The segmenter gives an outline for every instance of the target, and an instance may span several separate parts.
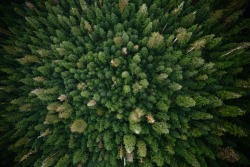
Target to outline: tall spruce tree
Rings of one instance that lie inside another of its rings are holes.
[[[245,65],[249,65],[250,57],[248,49],[250,45],[249,39],[237,36],[243,29],[240,25],[249,26],[249,20],[239,20],[243,12],[241,9],[232,10],[233,1],[228,8],[217,8],[218,2],[214,0],[192,1],[168,0],[164,1],[156,0],[135,1],[123,0],[55,0],[32,2],[27,2],[23,5],[12,4],[15,13],[7,14],[3,19],[8,26],[8,30],[0,29],[7,39],[1,41],[1,60],[0,64],[1,80],[0,94],[1,100],[0,146],[8,145],[8,149],[15,152],[15,166],[55,166],[59,167],[76,166],[110,167],[127,166],[171,166],[176,167],[191,166],[195,167],[218,166],[227,166],[232,163],[249,164],[248,158],[237,149],[234,138],[246,137],[248,133],[238,118],[246,113],[236,104],[227,102],[250,94],[249,79],[238,79]]]

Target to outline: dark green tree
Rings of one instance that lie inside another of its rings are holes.
[[[15,152],[14,163],[18,166],[58,166],[87,166],[106,167],[129,166],[191,166],[195,167],[216,166],[227,166],[231,164],[248,165],[249,161],[237,146],[237,140],[241,139],[245,140],[249,132],[240,117],[246,113],[246,107],[234,103],[230,104],[230,101],[241,99],[250,94],[249,79],[240,77],[250,61],[250,40],[241,36],[243,29],[240,25],[249,26],[249,19],[240,19],[243,12],[242,7],[232,10],[233,1],[225,8],[217,7],[224,1],[206,0],[202,1],[156,0],[135,1],[123,0],[112,1],[108,0],[55,0],[39,1],[28,2],[24,5],[11,5],[15,12],[7,14],[3,19],[8,26],[8,30],[0,29],[7,39],[1,40],[0,85],[1,110],[0,135],[0,147],[7,145],[9,150]]]

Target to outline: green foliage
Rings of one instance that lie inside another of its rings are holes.
[[[137,146],[138,150],[137,151],[138,156],[142,157],[146,157],[147,151],[146,145],[145,142],[141,141],[138,141]]]
[[[182,107],[187,107],[185,108],[193,107],[197,104],[196,103],[194,99],[188,96],[178,96],[176,99],[176,104]]]
[[[164,38],[159,32],[153,32],[151,35],[151,36],[148,41],[147,46],[150,48],[158,48],[162,45]]]
[[[74,134],[74,132],[79,133],[83,133],[86,127],[87,127],[87,123],[85,121],[81,119],[76,119],[78,120],[73,120],[75,121],[71,124],[70,128],[72,133],[73,132]]]
[[[135,148],[136,143],[136,139],[135,136],[131,135],[125,135],[123,138],[123,142],[125,146],[126,151],[129,153],[133,152]]]
[[[219,114],[222,116],[237,117],[235,116],[243,115],[246,113],[239,108],[240,107],[232,106],[223,106],[223,107],[219,109]]]
[[[225,100],[229,99],[232,99],[241,97],[241,95],[240,94],[229,91],[223,90],[224,91],[220,91],[217,93],[220,98],[223,99],[227,99]]]
[[[130,86],[128,85],[124,85],[123,89],[125,94],[129,93],[131,90]]]
[[[6,14],[3,19],[8,26],[8,30],[0,29],[6,39],[1,40],[0,85],[1,108],[0,113],[0,146],[16,153],[14,166],[115,166],[186,166],[227,166],[233,159],[235,164],[240,163],[243,156],[236,143],[248,134],[241,116],[250,111],[236,102],[249,95],[249,76],[243,76],[250,61],[249,54],[249,39],[238,34],[246,32],[249,27],[249,19],[241,19],[242,11],[233,0],[224,10],[217,7],[224,1],[205,1],[153,0],[137,1],[121,0],[117,1],[49,0],[28,2],[24,5],[12,4],[16,12]],[[246,157],[243,164],[249,163]],[[246,3],[240,2],[241,7]],[[227,149],[231,154],[226,154]]]
[[[60,158],[56,165],[54,166],[59,167],[67,167],[70,163],[69,159],[70,161],[70,159],[69,155],[65,155],[64,157]]]
[[[157,133],[162,134],[168,134],[169,132],[169,126],[164,122],[157,122],[155,123],[154,123],[152,127],[154,131],[155,130]]]

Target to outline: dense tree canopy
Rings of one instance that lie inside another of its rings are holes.
[[[25,5],[13,5],[16,15],[9,14],[3,18],[8,24],[8,31],[2,31],[9,37],[1,43],[1,91],[2,106],[0,127],[2,136],[0,144],[10,143],[9,150],[16,152],[15,162],[17,166],[55,166],[59,167],[68,166],[110,167],[127,166],[167,166],[180,167],[191,166],[195,167],[226,166],[231,163],[249,164],[247,158],[236,149],[233,138],[223,136],[246,137],[248,133],[239,118],[247,112],[239,105],[227,102],[249,95],[250,79],[238,79],[244,68],[250,61],[249,50],[250,42],[238,35],[244,29],[243,25],[249,26],[249,20],[239,19],[243,12],[241,9],[217,8],[218,2],[214,0],[191,1],[167,0],[138,0],[134,1],[124,0],[115,1],[107,0],[62,0],[38,1],[33,3],[27,1]]]

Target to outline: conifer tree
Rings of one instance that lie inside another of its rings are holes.
[[[232,10],[233,1],[226,9],[218,7],[219,2],[204,0],[205,1],[153,0],[138,1],[120,0],[115,1],[107,0],[53,0],[43,1],[39,0],[34,2],[26,2],[26,5],[12,5],[13,11],[4,17],[8,30],[0,30],[7,37],[1,41],[0,84],[1,114],[0,121],[0,145],[15,153],[15,166],[66,166],[87,166],[106,167],[129,166],[192,166],[196,167],[215,166],[228,166],[232,163],[243,165],[249,164],[249,160],[237,147],[237,140],[245,139],[249,132],[240,119],[248,110],[232,102],[250,94],[249,78],[240,78],[244,69],[250,62],[249,50],[250,42],[248,38],[240,38],[241,25],[249,24],[249,19],[241,19],[242,8]]]

